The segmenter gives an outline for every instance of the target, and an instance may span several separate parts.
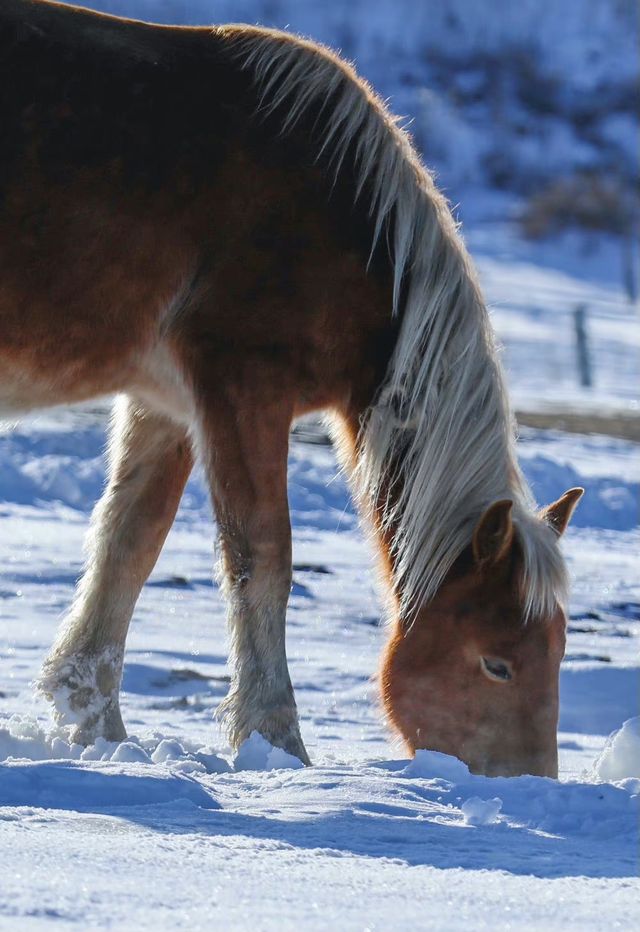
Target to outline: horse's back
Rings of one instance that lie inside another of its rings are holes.
[[[0,28],[5,42],[12,29],[16,42],[28,42],[30,36],[38,38],[40,46],[50,44],[78,51],[84,47],[95,53],[98,48],[117,50],[119,54],[123,54],[142,60],[158,60],[159,56],[180,44],[180,37],[189,34],[205,33],[206,29],[180,29],[160,26],[132,19],[127,19],[106,14],[49,0],[4,0],[0,9]]]
[[[307,132],[314,118],[284,138],[273,121],[260,117],[260,93],[250,69],[244,68],[225,30],[158,27],[49,4],[11,1],[0,10],[0,169],[0,355],[5,369],[26,372],[35,405],[124,389],[162,368],[147,361],[168,334],[186,359],[195,345],[206,351],[211,378],[222,378],[265,357],[291,379],[302,409],[323,406],[348,391],[353,374],[368,359],[366,383],[381,375],[389,351],[390,295],[381,289],[375,266],[367,273],[372,230],[366,208],[353,209],[353,184],[341,178],[336,185],[316,159],[319,142]]]
[[[216,76],[216,43],[202,31],[162,29],[56,5],[11,1],[0,7],[0,118],[3,128],[0,151],[0,356],[4,364],[5,400],[19,408],[125,388],[133,372],[197,262],[193,201],[199,193],[195,154],[205,138],[211,173],[224,147],[225,124],[211,88]],[[27,383],[33,398],[23,398]],[[5,385],[13,372],[13,389]],[[204,97],[210,105],[205,118]]]

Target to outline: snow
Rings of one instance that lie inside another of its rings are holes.
[[[112,755],[111,760],[116,762],[131,763],[146,763],[150,762],[150,757],[141,747],[132,742],[125,741],[119,744]]]
[[[613,922],[630,928],[637,913],[637,885],[634,880],[638,785],[600,785],[525,777],[509,780],[467,776],[444,778],[442,765],[411,777],[403,760],[361,765],[325,763],[310,769],[239,772],[214,777],[176,775],[156,765],[134,763],[10,762],[2,766],[2,833],[12,852],[11,868],[3,877],[2,915],[10,922],[36,917],[43,926],[55,916],[65,928],[75,922],[123,928],[205,928],[207,922],[224,923],[225,928],[326,928],[328,924],[347,929],[384,928],[413,923],[419,928],[509,928],[599,928],[603,895]],[[429,912],[424,911],[424,891],[429,890]]]
[[[595,763],[593,770],[594,776],[603,781],[623,781],[629,778],[636,778],[636,783],[640,778],[640,717],[636,716],[625,721],[622,727],[611,734]]]
[[[460,808],[464,818],[465,824],[477,826],[494,824],[498,820],[498,816],[502,807],[502,800],[497,797],[488,800],[484,800],[479,797],[473,796],[463,802]]]
[[[491,779],[470,774],[464,763],[436,752],[420,751],[411,762],[383,725],[372,679],[385,633],[370,553],[330,449],[293,442],[289,461],[295,568],[288,628],[288,651],[304,735],[315,766],[307,768],[254,733],[234,756],[212,718],[228,687],[223,602],[211,578],[213,528],[201,475],[191,479],[175,526],[136,611],[125,662],[122,709],[130,737],[120,744],[101,741],[86,749],[68,743],[66,730],[54,727],[30,685],[72,594],[91,503],[103,481],[104,416],[100,406],[35,416],[0,437],[0,556],[0,655],[4,673],[0,703],[0,832],[12,863],[0,878],[0,927],[86,926],[130,928],[306,928],[381,929],[413,924],[426,929],[499,928],[600,929],[605,901],[608,927],[633,927],[638,920],[638,813],[637,726],[622,724],[637,714],[638,642],[640,627],[636,511],[620,509],[605,493],[608,487],[637,502],[637,446],[609,438],[524,430],[520,458],[541,503],[579,481],[588,488],[564,543],[574,583],[566,660],[561,670],[560,778]],[[32,495],[26,497],[22,469],[45,458],[54,469],[32,468]],[[58,463],[66,481],[55,488],[47,481]]]
[[[454,757],[432,750],[418,750],[413,759],[404,769],[404,775],[411,777],[431,777],[435,776],[450,781],[459,781],[469,778],[469,769],[463,762]]]
[[[216,809],[220,806],[206,789],[189,777],[169,771],[142,767],[143,761],[128,760],[128,753],[117,759],[117,768],[108,763],[100,767],[79,764],[73,761],[37,762],[8,761],[3,765],[1,797],[3,807],[15,808],[32,807],[44,810],[69,810],[76,812],[103,810],[117,810],[125,808],[167,805],[185,800],[203,809]]]
[[[299,759],[280,748],[274,747],[261,735],[254,730],[240,747],[235,758],[234,765],[236,771],[250,770],[257,771],[268,771],[284,769],[299,769],[305,766]]]

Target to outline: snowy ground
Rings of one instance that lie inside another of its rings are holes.
[[[467,242],[478,267],[485,292],[489,297],[493,324],[504,346],[504,362],[509,373],[511,394],[515,406],[528,411],[558,408],[580,411],[619,412],[628,415],[640,415],[640,344],[639,307],[623,297],[616,282],[620,259],[617,248],[612,241],[590,239],[587,235],[567,234],[545,244],[532,245],[515,236],[513,226],[500,212],[509,205],[503,203],[497,212],[495,197],[492,210],[499,216],[487,215],[487,202],[480,209],[483,222],[476,225],[472,213]],[[575,309],[584,306],[588,349],[593,385],[589,388],[581,387],[578,371],[575,330]],[[469,203],[477,205],[479,199],[470,197]]]
[[[198,474],[190,481],[176,525],[135,614],[125,666],[123,712],[132,739],[122,746],[70,747],[51,730],[45,707],[29,688],[80,573],[82,537],[103,479],[104,416],[98,408],[38,416],[0,435],[0,851],[0,928],[86,927],[224,929],[598,929],[633,928],[640,918],[638,868],[639,735],[629,725],[597,775],[593,766],[610,732],[638,713],[638,638],[640,634],[640,579],[637,571],[639,448],[619,440],[528,431],[522,437],[521,459],[540,503],[579,483],[588,489],[565,543],[574,582],[567,653],[561,677],[560,781],[528,777],[506,780],[472,776],[456,760],[423,752],[411,764],[389,735],[378,712],[374,674],[384,634],[370,556],[329,449],[294,442],[289,467],[295,568],[288,627],[288,649],[305,739],[316,766],[305,770],[255,739],[235,761],[211,717],[227,688],[223,604],[211,580],[213,530],[206,495]],[[615,293],[510,257],[483,256],[478,242],[481,268],[506,350],[513,393],[541,399],[551,394],[555,373],[536,364],[547,345],[566,355],[571,352],[571,331],[552,317],[562,292],[589,291],[599,378],[594,401],[638,404],[632,347],[637,333],[632,314]],[[573,376],[556,383],[556,397],[579,402]]]

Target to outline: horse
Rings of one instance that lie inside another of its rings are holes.
[[[222,710],[233,748],[255,731],[308,764],[285,652],[285,616],[292,578],[287,483],[288,437],[293,419],[312,411],[325,411],[363,519],[377,543],[391,619],[379,677],[385,715],[412,753],[423,747],[457,756],[478,773],[557,775],[558,677],[565,643],[567,568],[557,543],[583,490],[573,488],[539,512],[516,460],[515,429],[484,299],[451,211],[397,120],[352,67],[328,48],[284,32],[235,24],[208,28],[167,27],[126,20],[44,0],[3,0],[0,12],[0,410],[5,419],[39,407],[117,395],[110,431],[108,483],[92,517],[84,575],[37,683],[59,722],[79,744],[126,738],[118,697],[127,631],[139,593],[161,550],[195,457],[204,463],[220,539],[222,589],[227,600],[233,676]]]

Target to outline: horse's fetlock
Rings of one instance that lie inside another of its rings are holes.
[[[96,672],[96,683],[100,693],[104,696],[109,696],[118,688],[119,682],[119,676],[113,663],[103,661],[98,666]]]
[[[53,704],[53,717],[59,726],[72,726],[72,740],[85,744],[92,743],[98,736],[111,740],[122,740],[126,735],[119,710],[118,693],[122,663],[122,650],[116,646],[110,646],[95,653],[77,653],[70,656],[54,653],[45,662],[41,676],[36,685],[40,693]]]
[[[78,688],[73,687],[70,683],[67,683],[69,690],[68,702],[70,707],[74,712],[81,711],[89,707],[92,703],[94,698],[95,692],[92,687],[87,686]]]

